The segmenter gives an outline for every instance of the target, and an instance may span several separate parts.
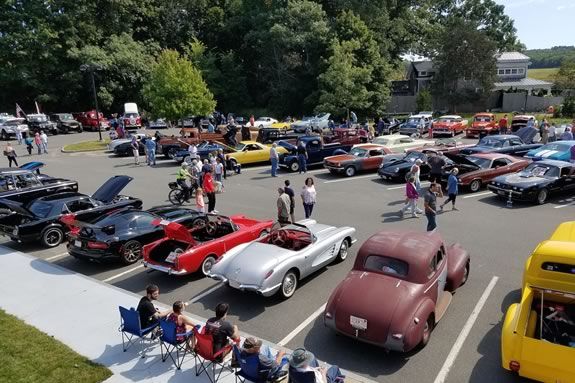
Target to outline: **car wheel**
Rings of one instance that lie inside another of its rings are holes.
[[[344,239],[341,244],[337,255],[337,260],[338,262],[342,262],[347,258],[348,254],[349,244],[347,239]]]
[[[434,324],[435,321],[433,315],[430,315],[427,319],[423,329],[422,338],[420,344],[420,348],[424,348],[429,342],[432,330],[433,330],[435,323]]]
[[[8,140],[9,138],[9,136],[5,130],[2,130],[1,134],[0,132],[0,139],[3,140]]]
[[[460,285],[460,287],[464,285],[467,281],[469,277],[470,269],[470,264],[471,263],[467,262],[465,268],[463,277],[462,281]]]
[[[481,186],[481,181],[479,180],[475,180],[471,182],[469,187],[471,192],[476,192],[480,190]]]
[[[349,166],[345,168],[345,173],[347,177],[351,177],[355,175],[356,174],[356,170],[354,166]]]
[[[213,266],[216,262],[216,257],[212,255],[209,255],[209,256],[205,258],[201,265],[201,269],[203,276],[207,276],[209,272],[212,268]]]
[[[298,172],[300,168],[299,164],[296,160],[289,165],[290,172]]]
[[[130,240],[123,245],[121,253],[121,259],[124,264],[132,264],[139,260],[141,257],[142,245],[138,241],[134,240]]]
[[[167,156],[172,159],[174,158],[178,151],[178,149],[173,147],[169,149],[167,153]]]
[[[61,227],[52,227],[45,229],[42,233],[41,237],[41,241],[42,245],[46,247],[51,248],[58,246],[64,239],[64,233]]]
[[[541,189],[537,195],[537,200],[536,198],[537,203],[541,205],[545,203],[548,197],[548,190],[544,188],[545,189]]]
[[[292,269],[285,274],[279,292],[283,299],[288,299],[293,296],[297,287],[298,281],[297,274]]]

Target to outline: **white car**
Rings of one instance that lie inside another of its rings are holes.
[[[399,153],[404,152],[408,149],[434,144],[436,142],[433,140],[418,139],[406,135],[396,134],[391,135],[375,137],[371,143],[361,144],[354,145],[353,147],[359,147],[368,146],[372,144],[382,145],[390,149],[394,152]]]
[[[279,121],[275,119],[270,117],[259,117],[254,123],[254,127],[258,128],[259,129],[267,127],[269,127],[273,124],[278,122]]]
[[[2,117],[0,120],[0,139],[4,140],[8,140],[11,136],[16,137],[16,132],[19,131],[23,136],[28,134],[29,128],[26,123],[26,119],[22,118],[8,117]]]

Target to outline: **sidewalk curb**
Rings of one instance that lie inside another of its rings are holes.
[[[105,149],[96,149],[78,150],[64,150],[64,147],[61,147],[60,152],[65,153],[75,153],[92,152],[96,152],[100,151],[104,152],[107,150]]]

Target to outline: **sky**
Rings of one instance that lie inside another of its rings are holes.
[[[549,47],[563,45],[570,46],[575,45],[575,0],[495,0],[495,2],[505,6],[505,13],[513,19],[517,34],[521,42],[526,45],[528,49],[551,48]]]

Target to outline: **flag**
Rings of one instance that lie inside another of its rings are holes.
[[[35,105],[37,113],[38,114],[42,113],[40,111],[40,109],[38,103],[35,101]]]
[[[25,119],[26,118],[26,114],[20,106],[16,103],[16,116],[20,118],[23,115]]]

